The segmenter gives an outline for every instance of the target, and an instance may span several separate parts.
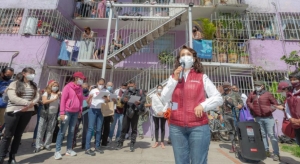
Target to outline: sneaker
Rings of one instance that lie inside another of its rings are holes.
[[[270,157],[271,155],[272,154],[268,151],[266,151],[266,157]]]
[[[35,145],[37,144],[33,143],[32,142],[31,147],[35,148],[37,146]]]
[[[49,147],[45,147],[45,148],[47,151],[51,151],[50,145]]]
[[[97,154],[95,152],[90,149],[88,150],[87,151],[86,149],[85,154],[92,156],[95,156]]]
[[[101,154],[104,154],[104,151],[98,147],[99,148],[95,148],[95,151]]]
[[[279,155],[275,155],[274,153],[273,160],[274,161],[279,161],[280,159]]]
[[[133,152],[134,152],[134,143],[131,142],[130,145],[130,151]]]
[[[101,145],[101,147],[108,148],[110,146],[106,145]]]
[[[40,152],[40,148],[34,148],[36,149],[32,152],[36,153]]]
[[[69,149],[68,151],[67,149],[66,155],[69,156],[76,156],[78,154],[76,152],[71,149]]]
[[[139,136],[140,139],[144,139],[144,136],[142,135]]]
[[[62,159],[62,156],[60,152],[55,152],[54,157],[57,161],[58,160]]]
[[[129,135],[127,133],[125,136],[125,139],[129,139]]]
[[[110,143],[112,142],[112,139],[110,138],[109,137],[107,142]]]
[[[118,142],[116,149],[117,150],[118,150],[122,149],[123,145],[123,143],[122,142]]]

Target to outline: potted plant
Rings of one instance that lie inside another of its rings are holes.
[[[284,55],[284,56],[281,57],[281,61],[282,60],[287,64],[291,66],[295,66],[296,69],[299,69],[300,65],[300,56],[297,54],[300,52],[296,51],[292,51],[289,56]]]
[[[240,53],[239,57],[240,55],[240,64],[249,64],[249,55],[250,54],[246,53],[242,52],[244,53]]]
[[[219,62],[222,63],[226,63],[227,61],[227,53],[226,55],[224,45],[220,46],[218,48],[218,57],[217,57]]]
[[[203,37],[208,40],[212,40],[214,39],[214,35],[216,31],[216,27],[215,26],[209,19],[205,18],[199,18],[195,21],[193,22],[201,29]],[[201,23],[201,24],[198,23],[197,20],[198,21],[202,22]]]
[[[165,65],[168,64],[172,63],[173,64],[174,57],[172,53],[167,50],[165,50],[163,51],[158,54],[158,58],[161,64]]]
[[[237,56],[236,50],[232,49],[231,48],[228,52],[228,63],[237,63],[238,59],[238,54]]]
[[[284,102],[285,98],[280,94],[277,92],[278,88],[278,82],[274,81],[270,84],[272,85],[266,85],[265,83],[266,89],[267,90],[271,93],[272,93],[275,98],[279,104],[285,103]]]

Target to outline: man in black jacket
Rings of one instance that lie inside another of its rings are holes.
[[[124,103],[124,116],[122,126],[122,130],[120,138],[116,149],[118,150],[122,148],[123,147],[123,143],[125,139],[125,136],[128,131],[130,124],[131,126],[132,131],[131,138],[130,151],[133,152],[134,150],[134,145],[136,141],[137,133],[137,128],[139,117],[138,113],[140,112],[138,111],[144,111],[145,109],[144,105],[146,101],[146,97],[142,90],[136,88],[135,82],[131,81],[128,84],[128,92],[123,94],[123,96],[121,102]],[[139,96],[140,100],[133,103],[128,102],[131,96],[135,95],[133,96]]]

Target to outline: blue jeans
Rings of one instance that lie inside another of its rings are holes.
[[[66,129],[68,128],[67,145],[67,150],[72,149],[72,145],[74,133],[75,127],[76,124],[78,119],[78,114],[80,113],[76,112],[77,113],[66,112],[65,115],[67,116],[67,120],[64,121],[60,123],[60,128],[57,136],[56,145],[56,152],[59,152],[61,149],[62,142],[65,135]]]
[[[122,123],[124,115],[122,114],[115,113],[114,116],[114,121],[111,125],[110,127],[110,131],[109,138],[112,138],[114,133],[115,127],[118,121],[118,126],[116,135],[116,139],[120,137],[121,132],[122,128]]]
[[[273,150],[273,152],[275,155],[279,155],[279,149],[277,137],[275,135],[275,121],[272,115],[268,117],[256,117],[255,120],[260,124],[261,132],[265,149],[267,151],[269,151],[269,144],[267,136],[270,138]]]
[[[110,7],[106,7],[106,12],[105,10],[106,14],[106,18],[109,18],[109,15]]]
[[[183,127],[172,125],[170,125],[170,136],[172,143],[175,160],[176,164],[207,164],[207,158],[210,142],[210,130],[208,125],[199,126],[190,128],[188,127]]]
[[[101,133],[103,123],[103,119],[104,119],[102,114],[101,109],[90,108],[88,112],[88,129],[86,138],[86,142],[85,146],[86,150],[90,149],[91,147],[91,142],[92,134],[94,130],[95,124],[96,122],[96,144],[96,148],[100,147]]]
[[[38,127],[40,116],[40,112],[43,106],[41,105],[39,105],[37,113],[37,121],[34,131],[33,139],[36,139],[37,135]]]

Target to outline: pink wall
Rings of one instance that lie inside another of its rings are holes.
[[[266,70],[272,71],[270,70],[286,71],[288,67],[280,58],[283,56],[284,52],[283,45],[281,45],[284,43],[278,40],[251,40],[250,43],[250,55],[251,53],[250,59],[252,64],[256,66],[260,66]],[[285,47],[287,55],[288,54],[293,51],[296,50],[300,50],[299,42],[286,42]]]
[[[71,21],[73,17],[75,5],[77,3],[73,0],[59,0],[57,7],[57,11],[58,10],[62,13],[64,17]]]

